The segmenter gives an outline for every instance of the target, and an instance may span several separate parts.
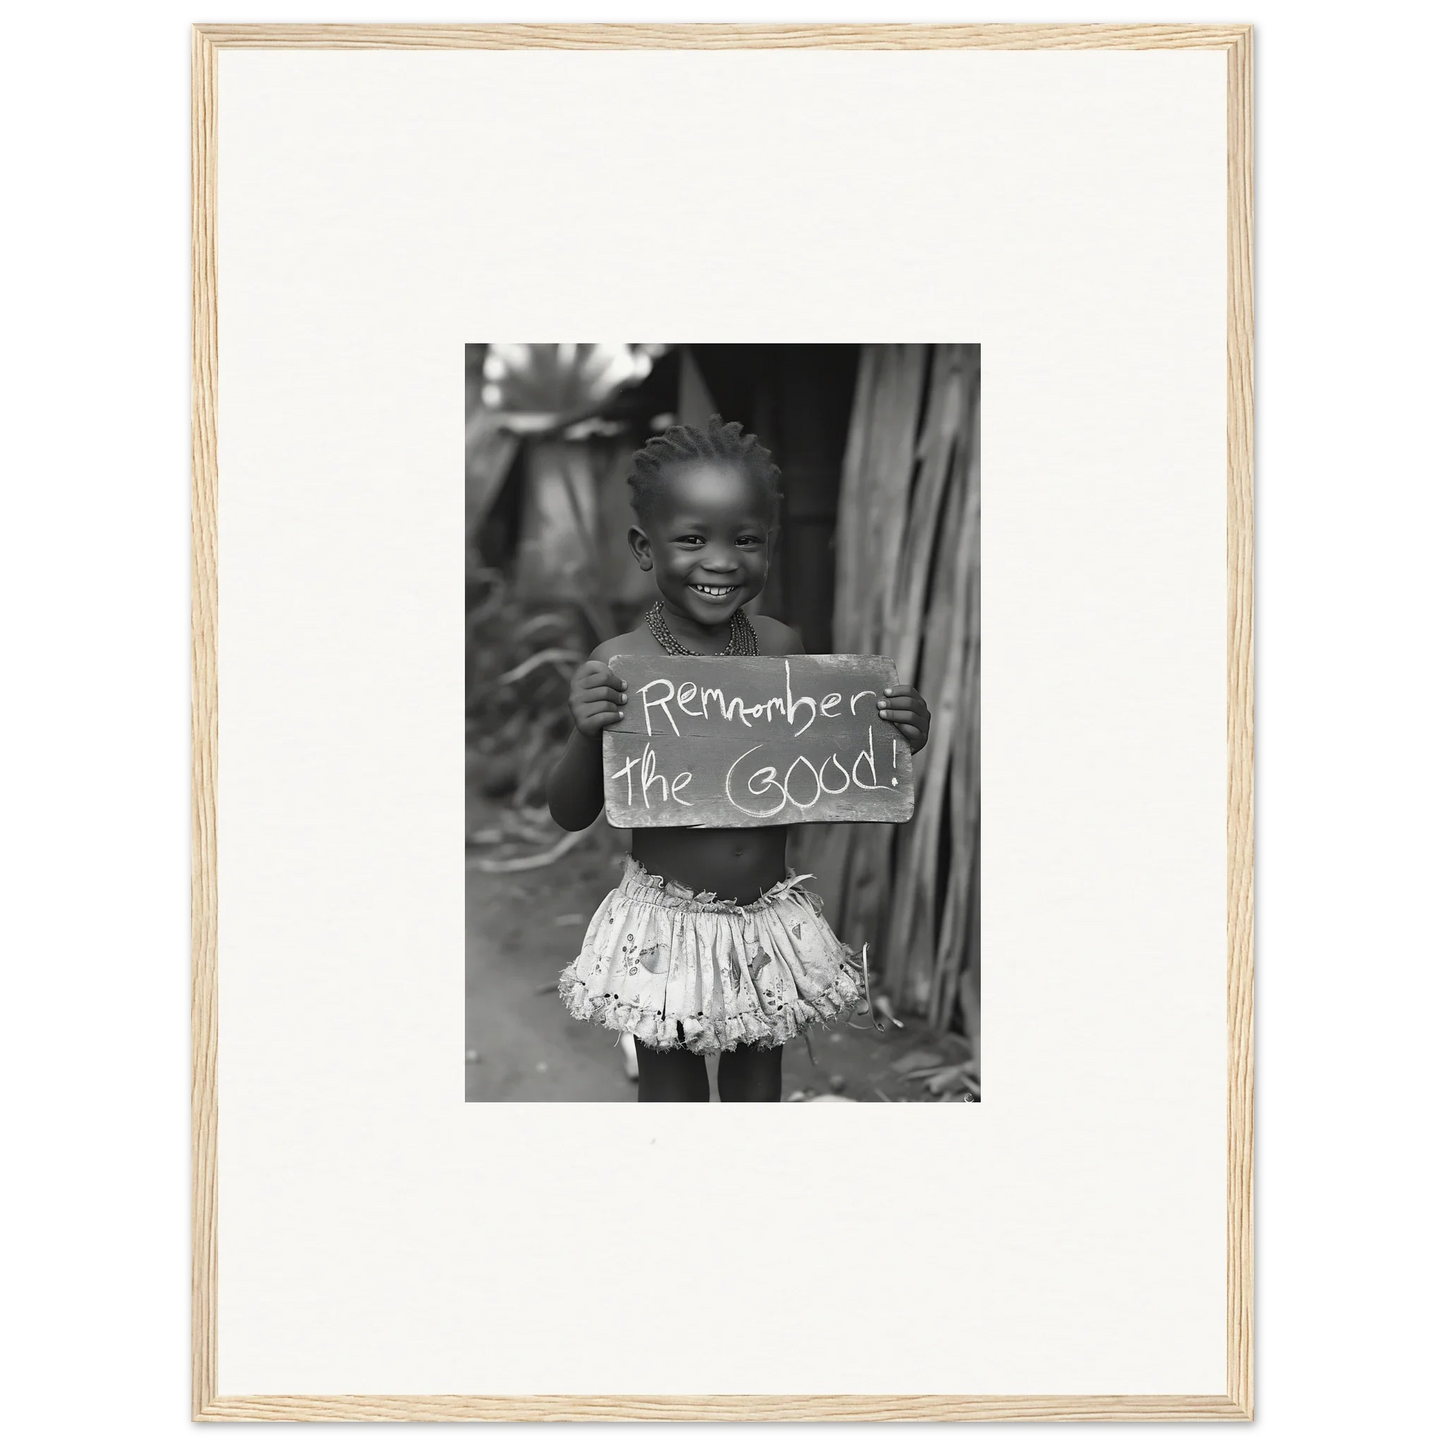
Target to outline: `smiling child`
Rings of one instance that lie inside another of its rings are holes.
[[[572,1015],[638,1039],[639,1101],[708,1101],[705,1054],[719,1053],[718,1090],[722,1101],[779,1101],[782,1043],[811,1027],[849,1016],[866,993],[862,962],[832,933],[818,900],[786,866],[787,828],[637,828],[622,884],[606,897],[589,925],[580,956],[563,972],[558,991]],[[548,802],[554,820],[573,831],[589,827],[603,807],[602,731],[620,719],[626,688],[606,664],[614,655],[665,654],[740,656],[800,654],[806,650],[796,632],[779,621],[741,610],[764,586],[780,508],[779,471],[756,437],[714,415],[705,429],[673,426],[635,453],[629,481],[636,520],[627,537],[640,569],[653,575],[659,594],[639,629],[602,642],[575,674],[569,699],[575,730],[549,781]],[[877,700],[881,718],[895,725],[915,753],[927,741],[930,720],[927,705],[915,689],[899,685]]]

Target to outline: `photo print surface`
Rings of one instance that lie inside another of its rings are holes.
[[[981,350],[976,344],[492,344],[466,346],[466,1099],[470,1102],[981,1102],[979,656]]]

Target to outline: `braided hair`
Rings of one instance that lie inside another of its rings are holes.
[[[745,434],[739,421],[724,423],[720,414],[713,414],[703,429],[680,423],[651,438],[632,456],[628,482],[633,510],[642,519],[645,509],[665,485],[664,469],[672,466],[714,462],[736,464],[768,493],[771,513],[776,518],[781,498],[780,484],[781,472],[755,434]]]

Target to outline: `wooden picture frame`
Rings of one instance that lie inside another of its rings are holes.
[[[1253,861],[1252,106],[1251,27],[1241,25],[436,25],[199,25],[193,30],[192,135],[193,381],[193,855],[192,1140],[193,1144],[192,1401],[195,1420],[768,1420],[1248,1420],[1253,1418]],[[1228,688],[1227,715],[1227,860],[1228,1176],[1219,1201],[1227,1216],[1227,1391],[1217,1396],[813,1395],[599,1396],[339,1395],[223,1396],[217,1392],[217,915],[217,407],[217,57],[222,49],[572,49],[610,47],[679,49],[702,48],[1209,50],[1223,53],[1227,66],[1227,475]]]

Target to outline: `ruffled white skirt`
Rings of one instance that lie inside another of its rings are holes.
[[[630,857],[621,884],[603,900],[589,925],[579,957],[562,972],[558,991],[571,1016],[635,1037],[653,1049],[687,1048],[695,1053],[716,1053],[744,1044],[776,1046],[816,1025],[848,1018],[865,996],[864,960],[838,940],[824,918],[820,898],[800,886],[807,876],[791,873],[753,904],[724,903],[648,873]]]

